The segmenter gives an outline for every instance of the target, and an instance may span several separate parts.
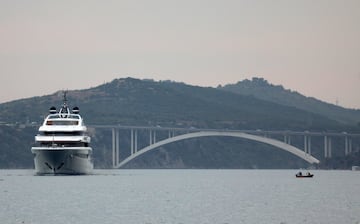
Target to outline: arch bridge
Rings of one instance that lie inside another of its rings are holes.
[[[157,149],[161,146],[186,139],[216,136],[225,136],[246,139],[267,144],[288,152],[306,161],[311,164],[317,164],[321,163],[318,159],[311,155],[311,137],[316,136],[324,137],[324,158],[331,158],[332,154],[332,137],[341,137],[345,139],[345,155],[346,155],[352,152],[352,139],[356,137],[360,137],[360,134],[336,133],[313,132],[275,131],[251,130],[226,130],[208,129],[186,128],[164,128],[159,126],[155,127],[125,126],[95,125],[88,126],[93,128],[112,129],[112,162],[113,168],[120,168],[134,159],[149,151]],[[130,156],[120,161],[119,145],[119,129],[130,130]],[[149,144],[141,149],[138,149],[138,131],[147,131],[149,134]],[[295,146],[291,145],[291,136],[302,136],[304,140],[303,150]],[[168,132],[167,137],[157,141],[157,132]],[[270,137],[274,135],[283,135],[283,141]]]

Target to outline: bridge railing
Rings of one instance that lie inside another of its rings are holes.
[[[352,137],[360,137],[360,133],[335,132],[329,131],[302,131],[280,130],[263,130],[259,129],[255,130],[245,129],[218,129],[196,128],[192,127],[188,128],[180,127],[173,127],[151,126],[139,126],[117,125],[99,125],[91,124],[86,126],[91,128],[106,129],[111,129],[113,128],[131,130],[146,130],[169,131],[193,132],[204,131],[210,131],[237,132],[241,132],[251,134],[258,134],[265,135],[263,134],[274,135],[292,135],[305,136],[303,135],[312,136],[322,136],[339,137],[343,137],[347,136]]]

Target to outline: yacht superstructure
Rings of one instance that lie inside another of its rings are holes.
[[[57,111],[55,107],[50,107],[50,113],[45,119],[43,123],[39,128],[39,133],[35,137],[36,146],[32,147],[31,150],[34,155],[34,160],[36,173],[41,175],[52,174],[87,174],[91,173],[93,166],[91,157],[92,153],[92,148],[89,146],[91,138],[87,134],[87,129],[82,118],[79,113],[79,107],[74,107],[71,112],[67,104],[66,93],[64,91],[64,101],[62,107]]]

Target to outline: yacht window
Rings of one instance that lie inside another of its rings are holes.
[[[78,125],[79,122],[76,120],[48,120],[46,124],[49,125]]]
[[[80,119],[80,115],[76,114],[71,114],[67,116],[67,118],[76,119]],[[47,117],[50,119],[54,119],[61,118],[60,114],[52,114]]]
[[[75,131],[73,132],[43,132],[42,134],[46,136],[81,136],[85,134],[83,132]]]

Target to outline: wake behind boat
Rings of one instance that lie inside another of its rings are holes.
[[[82,118],[79,114],[79,107],[74,107],[71,113],[67,104],[66,93],[64,91],[64,101],[62,106],[57,113],[55,106],[50,108],[50,113],[45,119],[43,123],[39,128],[39,134],[35,138],[36,146],[32,147],[31,150],[34,155],[34,160],[36,173],[41,175],[52,174],[88,174],[92,172],[93,168],[93,164],[91,159],[92,149],[89,145],[91,139],[86,133],[87,129]]]

